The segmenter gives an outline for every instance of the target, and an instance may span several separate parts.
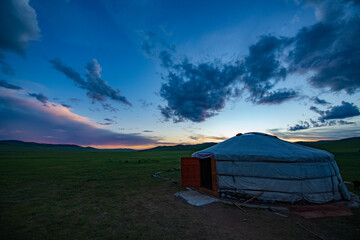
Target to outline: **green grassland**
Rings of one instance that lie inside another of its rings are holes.
[[[245,213],[233,207],[218,203],[202,207],[193,207],[175,198],[173,194],[180,190],[180,172],[163,173],[162,176],[171,178],[169,181],[152,177],[153,172],[176,168],[180,168],[180,157],[189,156],[195,151],[204,148],[204,145],[197,146],[164,148],[142,151],[103,151],[73,147],[29,147],[13,144],[0,144],[0,239],[198,239],[236,239],[240,237],[254,239],[276,238],[281,235],[285,239],[310,239],[314,236],[297,227],[294,221],[303,221],[304,225],[311,223],[296,217],[282,218],[260,209],[250,209]],[[334,152],[344,180],[351,181],[360,178],[360,154],[357,149],[360,137],[352,141],[352,148],[342,148],[332,142],[328,146],[324,143],[319,147]],[[359,211],[354,209],[355,216],[333,220],[312,221],[310,227],[314,230],[319,229],[332,239],[350,239],[358,233],[360,224]],[[256,229],[262,229],[261,233]]]

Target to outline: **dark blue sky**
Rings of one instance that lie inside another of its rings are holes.
[[[70,143],[103,147],[135,147],[140,148],[165,144],[192,143],[223,140],[240,132],[257,131],[271,133],[290,140],[303,139],[334,139],[359,136],[360,42],[359,2],[350,0],[324,1],[291,1],[166,1],[162,0],[114,1],[85,1],[5,0],[0,3],[0,139],[16,139],[30,141],[58,143]]]

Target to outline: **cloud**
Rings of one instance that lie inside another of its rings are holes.
[[[97,123],[100,125],[107,126],[115,124],[116,124],[118,123],[114,120],[109,118],[105,118],[103,119],[107,122],[103,123]]]
[[[117,112],[119,109],[116,108],[111,105],[112,104],[106,103],[102,103],[102,105],[104,109],[109,111],[112,112]]]
[[[0,79],[0,87],[1,87],[14,90],[22,90],[22,88],[20,86],[14,85],[10,83],[7,82],[7,81]]]
[[[77,71],[70,67],[63,64],[59,58],[54,58],[56,59],[49,60],[49,61],[53,66],[55,69],[61,72],[67,77],[74,81],[75,83],[78,87],[86,89],[86,82]]]
[[[46,105],[47,101],[48,101],[48,97],[47,97],[41,93],[37,94],[38,93],[28,93],[28,97],[29,96],[36,98],[37,100],[45,105]]]
[[[223,65],[219,66],[214,63],[205,63],[193,64],[188,61],[188,59],[184,59],[181,63],[174,66],[174,71],[169,71],[165,78],[166,82],[161,85],[160,96],[167,101],[167,105],[159,107],[164,118],[167,120],[171,119],[175,122],[180,122],[188,120],[195,122],[201,122],[210,117],[215,115],[224,107],[226,99],[234,95],[232,86],[235,82],[242,72],[241,66],[236,63]]]
[[[219,63],[218,61],[202,62],[196,64],[192,63],[186,58],[179,63],[169,64],[162,64],[163,66],[167,65],[167,76],[163,77],[166,81],[161,85],[160,96],[167,101],[167,106],[160,106],[159,108],[163,117],[167,120],[171,119],[175,122],[182,122],[188,120],[195,122],[200,122],[204,121],[208,118],[216,115],[223,109],[227,100],[231,98],[236,97],[245,92],[249,94],[249,100],[257,104],[279,104],[291,99],[298,97],[298,93],[291,89],[279,89],[274,91],[270,91],[278,81],[286,76],[286,72],[279,62],[274,60],[274,51],[277,46],[282,44],[285,40],[267,36],[261,39],[259,43],[250,47],[250,56],[244,61],[236,61],[225,63]]]
[[[270,129],[266,130],[266,132],[276,136],[283,139],[294,140],[298,141],[302,140],[306,141],[311,140],[329,139],[327,140],[333,139],[333,140],[337,139],[341,139],[348,138],[352,136],[360,136],[360,129],[357,123],[344,126],[334,126],[328,127],[328,126],[317,128],[313,128],[307,129],[300,131],[289,131],[285,129]]]
[[[350,122],[343,120],[339,120],[337,121],[338,125],[351,125],[356,123],[354,122]]]
[[[261,37],[259,41],[249,47],[249,55],[243,60],[236,60],[225,63],[215,60],[206,62],[192,63],[186,56],[180,61],[175,61],[176,58],[168,51],[161,51],[159,57],[162,66],[167,70],[167,74],[162,78],[166,81],[161,86],[160,95],[166,102],[166,106],[159,106],[162,116],[167,120],[172,120],[175,122],[182,122],[188,120],[194,122],[200,122],[204,121],[208,118],[216,115],[223,109],[227,100],[231,98],[238,97],[243,93],[248,94],[247,100],[249,100],[256,104],[279,104],[291,99],[298,97],[298,93],[291,89],[280,89],[272,91],[277,82],[284,79],[287,75],[286,70],[277,58],[280,50],[286,47],[289,41],[287,38],[279,38],[267,35]]]
[[[282,65],[277,56],[281,50],[285,47],[289,40],[285,38],[279,38],[269,35],[261,36],[259,41],[249,47],[249,55],[245,59],[245,67],[246,71],[244,76],[242,80],[246,88],[250,94],[250,101],[256,102],[264,96],[269,90],[273,88],[278,81],[286,78],[287,71]]]
[[[310,109],[321,116],[316,120],[310,118],[309,121],[301,121],[293,126],[291,126],[286,130],[290,131],[294,131],[303,130],[311,128],[329,127],[334,126],[349,125],[353,125],[357,123],[353,122],[350,122],[342,119],[353,117],[360,116],[360,112],[358,107],[352,103],[349,103],[342,100],[342,104],[337,106],[332,106],[328,108],[329,109],[324,111],[314,106],[311,106]]]
[[[313,25],[302,28],[292,40],[294,44],[292,49],[288,57],[289,65],[288,71],[292,73],[303,73],[311,71],[315,74],[307,80],[315,88],[327,88],[335,92],[344,91],[349,94],[353,94],[360,89],[360,59],[359,55],[360,49],[358,42],[360,42],[360,26],[359,7],[354,5],[354,1],[332,1],[307,1],[310,5],[314,6],[319,22]]]
[[[72,106],[67,104],[61,104],[62,106],[70,109],[72,108]]]
[[[114,123],[116,122],[112,119],[108,118],[104,118],[104,120],[110,122],[114,122]]]
[[[110,122],[106,122],[104,123],[97,123],[100,125],[108,126],[114,124]]]
[[[315,104],[322,105],[326,105],[330,104],[330,103],[323,99],[319,99],[318,97],[315,97],[311,99],[313,100]]]
[[[313,106],[309,109],[321,115],[319,118],[320,121],[336,119],[341,119],[353,117],[358,116],[360,116],[360,112],[358,107],[352,103],[346,102],[347,101],[342,101],[341,105],[329,107],[329,109],[325,111],[322,111],[315,107]]]
[[[224,107],[227,100],[234,97],[247,96],[246,100],[250,101],[256,104],[279,104],[300,96],[300,93],[292,89],[274,89],[280,81],[285,81],[289,75],[298,74],[305,74],[310,75],[307,80],[311,86],[336,92],[344,91],[348,94],[353,94],[360,89],[360,47],[360,29],[359,4],[355,1],[317,1],[306,1],[302,3],[314,7],[318,21],[312,25],[301,28],[294,36],[283,37],[264,35],[256,42],[249,46],[249,53],[242,58],[237,57],[238,60],[222,63],[218,60],[191,63],[188,57],[184,56],[180,60],[175,56],[176,52],[165,46],[160,51],[156,33],[148,34],[142,49],[152,57],[157,57],[166,72],[162,77],[165,81],[161,86],[160,95],[165,101],[165,105],[159,107],[164,120],[201,122],[210,117],[217,115]],[[325,101],[315,97],[313,101],[317,104],[324,105],[329,104]]]
[[[293,90],[283,89],[279,89],[281,90],[273,91],[268,93],[264,96],[258,100],[257,99],[257,104],[279,104],[281,103],[297,97],[299,96],[297,92]]]
[[[24,54],[25,50],[28,45],[28,41],[33,40],[37,40],[39,36],[40,29],[39,29],[35,11],[29,4],[29,0],[15,0],[9,1],[5,0],[0,2],[0,51],[13,51],[19,54]]]
[[[218,141],[222,141],[228,139],[227,137],[213,136],[207,136],[199,134],[197,134],[195,135],[189,136],[190,139],[198,141],[199,140],[205,140]]]
[[[145,130],[143,132],[149,133],[154,131],[151,130]]]
[[[17,53],[24,56],[26,48],[29,44],[28,42],[32,40],[38,40],[40,36],[40,29],[38,25],[36,13],[34,9],[30,6],[28,0],[4,0],[0,2],[0,63],[2,72],[7,75],[14,75],[15,73],[13,68],[7,63],[3,60],[4,58],[3,52],[8,51]]]
[[[300,123],[298,124],[293,125],[295,126],[291,126],[287,129],[290,131],[296,131],[301,130],[308,129],[310,128],[310,124],[306,121],[300,121]]]
[[[151,146],[158,143],[158,138],[146,137],[136,134],[121,134],[97,127],[97,125],[90,123],[88,119],[70,112],[69,109],[59,105],[48,104],[48,107],[36,103],[19,97],[4,95],[0,95],[0,116],[0,125],[2,129],[0,133],[0,139],[14,139],[26,141],[34,141],[39,142],[69,144],[105,146],[107,145],[122,146]],[[23,134],[14,134],[13,131],[21,131]]]
[[[102,103],[103,107],[109,109],[113,110],[116,108],[112,108],[111,105],[104,103],[108,98],[117,102],[119,102],[129,106],[132,106],[130,102],[125,98],[127,97],[122,96],[120,90],[111,88],[106,81],[102,79],[100,73],[102,69],[96,59],[94,59],[90,62],[87,63],[85,68],[86,72],[86,80],[82,78],[80,74],[72,68],[63,64],[58,57],[49,61],[53,66],[57,70],[61,72],[66,76],[75,82],[76,85],[80,88],[87,90],[86,94],[93,102],[98,102]]]

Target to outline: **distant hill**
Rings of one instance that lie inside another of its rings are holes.
[[[195,151],[193,152],[197,151],[210,147],[216,144],[216,143],[211,142],[209,143],[205,143],[193,145],[183,145],[183,144],[172,146],[161,146],[149,149],[143,150],[144,151]]]
[[[360,150],[360,137],[352,137],[354,138],[349,138],[338,140],[329,140],[313,142],[296,142],[299,144],[306,146],[325,150],[330,151],[334,153],[339,152],[359,152]]]
[[[96,150],[95,148],[89,147],[82,147],[77,145],[69,144],[49,144],[43,143],[27,142],[16,140],[0,140],[0,149],[3,150],[11,150],[15,148],[17,149],[28,150],[76,150],[74,151],[83,150],[81,151],[88,150]]]
[[[90,147],[82,147],[77,145],[69,144],[49,144],[43,143],[27,142],[16,140],[0,140],[0,150],[3,151],[21,150],[22,151],[60,151],[64,150],[69,151],[105,151],[120,152],[131,151],[135,151],[137,150],[129,149],[98,149]]]
[[[0,140],[0,151],[18,151],[16,150],[25,151],[96,151],[119,152],[124,152],[139,151],[132,149],[98,149],[90,147],[82,147],[77,145],[67,144],[50,144],[30,142],[26,142],[15,140]],[[360,152],[360,137],[354,137],[350,138],[338,140],[334,140],[311,142],[306,142],[304,141],[295,143],[306,146],[325,150],[329,151],[333,153],[340,152]],[[183,144],[172,146],[161,146],[149,149],[143,150],[141,151],[190,151],[195,152],[212,146],[217,143],[209,142],[211,143],[205,143],[193,145],[183,145]]]

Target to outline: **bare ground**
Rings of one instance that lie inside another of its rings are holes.
[[[138,219],[135,225],[140,226],[141,229],[149,225],[149,232],[144,232],[141,237],[148,238],[177,239],[322,239],[357,239],[360,234],[359,209],[351,209],[355,214],[355,216],[320,219],[305,219],[289,212],[281,212],[289,217],[279,216],[270,211],[265,209],[245,208],[246,212],[242,211],[235,206],[222,203],[214,203],[199,207],[192,206],[175,197],[172,193],[163,191],[160,189],[169,189],[169,186],[159,187],[159,192],[151,194],[144,194],[136,197],[137,201],[133,202],[130,206],[133,208],[132,219]],[[312,233],[302,228],[299,224],[314,233]],[[169,182],[160,184],[165,186]]]

